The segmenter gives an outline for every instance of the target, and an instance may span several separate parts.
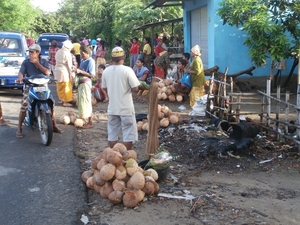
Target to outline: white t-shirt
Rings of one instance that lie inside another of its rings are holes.
[[[135,113],[133,102],[131,89],[140,85],[140,83],[136,76],[134,72],[130,67],[122,65],[111,65],[103,71],[102,80],[102,87],[107,89],[109,99],[108,112],[107,110],[108,115],[134,115]]]

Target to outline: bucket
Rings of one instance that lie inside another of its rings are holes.
[[[213,125],[218,128],[221,129],[226,132],[230,127],[230,125],[228,121],[217,118],[213,118],[210,120],[210,124]]]
[[[241,123],[232,125],[232,132],[231,132],[229,137],[236,140],[240,140],[243,138],[252,138],[256,137],[259,132],[259,128],[257,126],[247,122],[243,122]]]
[[[157,169],[153,169],[157,172],[158,176],[158,180],[157,178],[156,182],[160,182],[166,179],[167,176],[169,172],[169,166],[165,167],[167,168]],[[153,167],[146,166],[149,161],[150,160],[145,160],[138,163],[138,164],[142,169],[146,170],[150,168],[151,168]]]

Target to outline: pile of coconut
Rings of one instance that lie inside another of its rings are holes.
[[[176,102],[174,101],[180,102],[184,99],[183,98],[182,94],[176,92],[176,89],[174,88],[174,84],[173,80],[169,79],[164,79],[166,80],[160,80],[158,83],[158,92],[157,96],[158,100],[168,100],[172,102]]]
[[[153,195],[158,192],[159,186],[156,182],[158,175],[154,169],[143,170],[136,161],[137,155],[134,150],[127,150],[124,144],[118,143],[112,148],[105,148],[102,154],[94,159],[91,164],[92,170],[84,171],[82,174],[81,178],[88,188],[93,189],[97,192],[104,198],[109,199],[114,204],[118,204],[123,203],[126,207],[133,208],[144,199],[145,195]]]
[[[85,123],[85,121],[81,118],[79,118],[77,114],[73,112],[68,112],[68,114],[63,114],[60,118],[60,123],[64,124],[65,125],[72,124],[79,128],[80,127],[82,127]]]
[[[172,110],[167,107],[168,106],[158,104],[158,117],[159,127],[168,127],[170,123],[175,124],[176,124],[179,122],[180,114],[177,112],[172,112]],[[143,119],[145,120],[139,121],[137,123],[137,127],[138,131],[148,131],[149,127],[148,119]],[[146,117],[149,118],[149,115]]]

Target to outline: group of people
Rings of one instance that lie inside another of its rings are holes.
[[[98,39],[97,50],[93,52],[89,45],[79,45],[80,57],[80,64],[76,67],[77,60],[76,51],[76,42],[65,41],[62,48],[55,51],[55,66],[52,67],[57,84],[56,85],[58,95],[64,106],[70,106],[69,103],[72,99],[72,87],[75,73],[78,83],[78,110],[80,118],[87,119],[87,121],[82,128],[89,128],[93,127],[91,94],[93,88],[92,83],[92,79],[96,77],[97,81],[95,88],[98,88],[99,94],[104,101],[109,101],[107,113],[108,113],[108,138],[109,146],[113,147],[118,140],[119,132],[121,128],[123,135],[123,142],[128,149],[132,149],[132,143],[137,140],[137,131],[134,106],[132,97],[132,93],[140,90],[144,91],[149,89],[149,83],[147,81],[151,72],[148,67],[147,55],[151,55],[151,50],[150,39],[145,38],[143,52],[139,54],[139,47],[135,38],[132,42],[132,50],[130,56],[130,66],[125,66],[124,63],[126,56],[124,49],[118,46],[114,47],[111,53],[111,64],[106,68],[106,52],[105,44]],[[203,64],[200,57],[201,53],[200,47],[197,45],[191,49],[191,54],[187,53],[178,62],[175,76],[176,88],[178,92],[189,93],[190,99],[190,106],[192,107],[198,98],[205,94],[204,88],[205,80]],[[50,75],[50,66],[47,60],[40,57],[41,47],[36,44],[32,44],[29,48],[29,57],[22,63],[19,74],[18,82],[22,83],[23,77],[28,74],[33,75],[41,74]],[[163,48],[163,39],[160,39],[155,49],[156,58],[155,63],[155,76],[165,78],[165,69],[173,50]],[[27,98],[29,87],[24,86],[23,98],[19,118],[19,122],[16,137],[23,138],[22,127],[28,105]],[[191,76],[192,87],[190,89],[181,84],[181,77],[188,72]],[[53,110],[52,118],[53,122],[53,131],[59,133],[63,132],[56,124],[55,110]],[[0,107],[0,125],[6,125],[10,121],[4,120],[2,115],[1,104]],[[76,54],[71,54],[72,49]],[[193,60],[189,63],[190,56]]]

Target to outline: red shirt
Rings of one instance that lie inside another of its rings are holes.
[[[132,43],[132,45],[130,49],[130,54],[138,54],[139,53],[140,45],[139,43]]]
[[[154,49],[156,57],[160,55],[158,54],[162,52],[166,50],[162,47],[158,45],[155,47],[155,51]]]

